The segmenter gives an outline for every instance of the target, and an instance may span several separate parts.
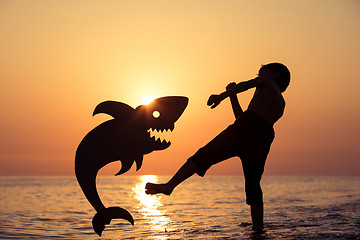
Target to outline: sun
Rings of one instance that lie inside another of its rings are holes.
[[[142,103],[144,105],[146,105],[152,102],[155,98],[155,97],[151,95],[147,95],[143,98]]]

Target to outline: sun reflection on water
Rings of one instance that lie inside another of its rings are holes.
[[[165,215],[167,211],[158,209],[163,205],[161,201],[161,195],[147,195],[145,192],[145,186],[147,182],[151,182],[155,183],[158,182],[158,177],[155,175],[144,175],[139,177],[140,182],[132,189],[136,199],[139,201],[138,207],[138,211],[142,214],[142,217],[146,222],[151,229],[158,232],[167,232],[176,230],[172,226],[170,218]]]

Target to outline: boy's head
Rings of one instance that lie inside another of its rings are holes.
[[[280,89],[281,92],[284,92],[288,86],[290,81],[290,72],[286,66],[280,63],[269,63],[271,64],[262,65],[262,66],[259,71],[259,72],[263,70],[270,70],[275,76],[273,79],[278,85]]]

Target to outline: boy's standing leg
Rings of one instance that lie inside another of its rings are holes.
[[[254,204],[250,205],[251,216],[253,224],[253,230],[261,230],[263,227],[263,219],[264,211],[263,204]]]
[[[264,210],[263,203],[263,195],[260,183],[263,176],[266,159],[270,149],[271,144],[273,137],[271,137],[267,143],[260,144],[255,147],[250,151],[240,156],[242,164],[245,181],[246,202],[250,207],[251,216],[254,230],[261,230],[263,227]]]

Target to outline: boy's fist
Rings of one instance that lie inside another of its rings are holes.
[[[223,100],[221,96],[216,94],[212,95],[211,95],[208,100],[207,103],[208,106],[211,106],[212,110],[214,108]]]

